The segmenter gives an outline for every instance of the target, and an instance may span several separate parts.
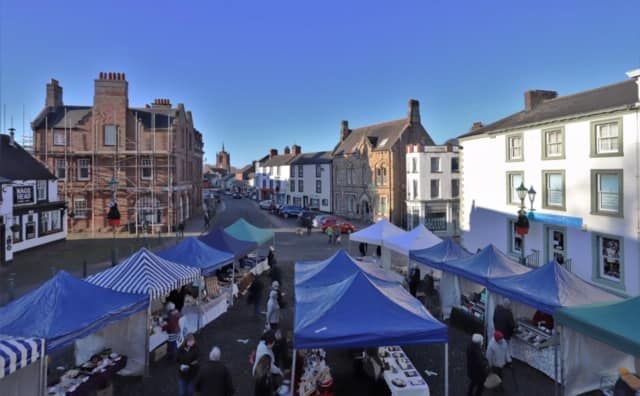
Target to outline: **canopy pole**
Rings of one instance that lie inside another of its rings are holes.
[[[150,345],[150,339],[149,330],[151,323],[151,305],[152,299],[150,294],[149,297],[149,301],[148,306],[146,312],[146,322],[145,353],[145,361],[144,376],[149,378],[150,374],[149,369],[150,364],[149,359],[150,361],[150,353],[149,349]]]
[[[448,386],[449,382],[449,377],[448,346],[448,342],[444,344],[444,395],[447,396],[449,395],[449,390]]]
[[[297,351],[294,347],[293,352],[292,364],[291,373],[291,393],[289,394],[293,395],[296,393],[295,390],[295,372],[297,355]]]
[[[47,394],[47,364],[46,345],[46,340],[42,339],[41,345],[40,356],[40,363],[39,394],[43,396]]]
[[[554,352],[554,396],[558,396],[558,384],[559,380],[558,375],[558,345],[559,341],[558,339],[556,330],[554,330],[553,338],[555,339]]]
[[[561,335],[559,340],[560,352],[560,395],[564,395],[564,355],[562,339]],[[558,333],[560,333],[559,330]]]

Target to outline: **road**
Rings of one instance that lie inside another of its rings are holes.
[[[256,203],[244,199],[236,200],[225,197],[225,210],[214,218],[215,225],[226,226],[241,217],[260,227],[276,229],[276,256],[281,267],[286,306],[281,317],[281,324],[289,336],[292,337],[293,307],[292,295],[293,281],[293,263],[298,260],[315,260],[327,258],[335,251],[336,247],[328,245],[325,236],[317,232],[310,236],[299,236],[294,231],[296,227],[295,220],[279,218],[259,209]],[[202,360],[206,360],[209,351],[215,344],[221,348],[223,361],[230,369],[238,396],[252,395],[253,383],[248,357],[256,346],[264,326],[264,317],[255,318],[245,300],[241,299],[223,315],[198,334],[197,339]],[[151,376],[143,381],[135,379],[118,383],[116,389],[118,395],[143,395],[156,396],[177,394],[177,370],[174,364],[162,362],[152,367]],[[351,362],[346,351],[330,350],[328,356],[335,382],[337,395],[369,395],[367,380],[354,375]],[[425,368],[439,375],[427,378],[433,396],[444,395],[442,382],[444,349],[441,345],[418,345],[404,348],[423,376]],[[506,376],[506,395],[553,395],[553,382],[537,371],[516,361],[514,370],[518,390],[510,374]],[[467,383],[464,350],[471,337],[459,330],[450,328],[449,358],[450,364],[450,396],[465,395]],[[268,277],[263,275],[264,284],[268,283]],[[249,340],[246,344],[238,340]]]

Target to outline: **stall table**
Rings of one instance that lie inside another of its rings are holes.
[[[524,362],[542,372],[552,379],[556,379],[555,370],[554,350],[556,347],[550,330],[542,327],[538,327],[525,318],[521,318],[517,320],[517,328],[511,340],[512,357]],[[558,367],[558,377],[560,375]]]
[[[91,371],[85,368],[81,367],[76,370],[79,372],[74,378],[65,377],[56,385],[49,387],[48,391],[48,395],[63,396],[77,396],[94,395],[101,390],[112,390],[111,383],[115,375],[127,365],[127,357],[123,355],[112,361],[102,369],[98,368]]]
[[[421,376],[413,364],[404,352],[400,346],[391,346],[389,347],[383,347],[379,348],[379,355],[386,368],[383,372],[383,376],[393,396],[430,396],[429,388],[426,382]]]

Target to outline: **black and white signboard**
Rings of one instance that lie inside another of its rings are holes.
[[[30,185],[24,185],[22,186],[13,186],[14,192],[14,205],[34,204],[34,186]]]

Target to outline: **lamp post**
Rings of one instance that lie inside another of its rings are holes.
[[[530,203],[530,210],[533,211],[533,203],[535,199],[536,192],[531,185],[529,190],[525,187],[523,181],[520,186],[515,190],[520,201],[520,208],[518,211],[518,215],[515,226],[515,231],[521,238],[522,242],[520,248],[520,254],[521,252],[520,260],[521,264],[526,265],[525,250],[525,235],[527,235],[529,230],[529,221],[525,207],[524,199],[528,196]]]
[[[118,181],[114,175],[109,183],[112,193],[112,199],[107,217],[109,225],[111,226],[113,231],[112,246],[111,258],[112,266],[115,266],[117,263],[116,240],[116,229],[120,224],[120,213],[118,209],[117,202],[117,191]]]

